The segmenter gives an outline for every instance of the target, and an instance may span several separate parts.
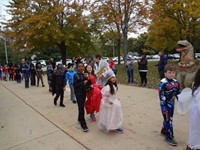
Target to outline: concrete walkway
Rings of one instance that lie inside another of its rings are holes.
[[[175,138],[178,143],[178,147],[173,147],[164,142],[164,137],[160,135],[160,131],[162,123],[162,118],[159,105],[157,90],[145,88],[140,88],[132,86],[119,85],[119,89],[118,96],[121,100],[123,109],[124,121],[123,125],[124,133],[120,134],[115,132],[105,133],[99,130],[97,124],[90,121],[89,116],[86,114],[87,123],[89,128],[89,132],[85,133],[81,131],[77,120],[78,111],[77,110],[77,105],[72,103],[69,98],[69,88],[66,89],[64,103],[67,107],[63,108],[53,105],[53,97],[48,91],[47,82],[45,87],[31,87],[28,89],[24,89],[24,83],[18,84],[13,81],[0,81],[0,150],[79,150],[87,149],[92,150],[184,150],[188,137],[188,128],[189,120],[188,114],[181,116],[177,114],[175,109],[174,122],[174,128]],[[98,119],[98,113],[97,115],[97,121]]]

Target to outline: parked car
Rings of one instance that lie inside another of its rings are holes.
[[[70,59],[66,59],[66,66],[70,63],[72,63],[72,60]],[[61,60],[55,63],[57,64],[55,65],[62,64],[62,60]]]
[[[41,60],[37,61],[40,62],[42,66],[42,67],[46,66],[46,60]]]
[[[115,64],[118,64],[118,57],[114,57],[112,58]],[[123,64],[124,62],[124,60],[122,56],[120,56],[120,63]]]
[[[174,59],[174,55],[172,54],[168,54],[167,58],[170,59]]]
[[[153,54],[152,59],[160,59],[160,56],[158,55],[154,55]]]
[[[40,62],[42,66],[42,67],[46,66],[46,60],[38,60],[38,62]],[[33,66],[36,66],[37,61],[36,60],[30,62],[35,65]]]
[[[146,59],[152,59],[152,55],[146,55]]]
[[[102,57],[102,59],[108,61],[110,59],[107,57]]]
[[[200,53],[195,53],[195,57],[196,59],[200,59]]]
[[[174,53],[176,54],[173,54],[174,59],[180,59],[180,54],[178,53]]]
[[[139,56],[133,56],[131,57],[135,60],[138,60],[142,58]]]
[[[38,61],[35,60],[30,62],[35,66],[36,66],[36,62]]]

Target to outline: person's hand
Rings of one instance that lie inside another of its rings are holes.
[[[84,80],[84,86],[88,81],[89,80]]]
[[[105,77],[102,75],[103,74],[99,75],[99,78]]]
[[[84,76],[88,78],[89,77],[88,73],[84,73]]]

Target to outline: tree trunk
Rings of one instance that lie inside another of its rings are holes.
[[[62,41],[58,46],[60,50],[62,60],[62,64],[65,65],[66,65],[66,57],[67,53],[66,52],[66,48],[65,41]]]
[[[117,54],[118,60],[118,64],[121,64],[120,57],[120,53],[121,41],[119,37],[117,40]]]
[[[126,64],[127,60],[127,32],[125,33],[123,33],[123,42],[124,56],[124,64]]]

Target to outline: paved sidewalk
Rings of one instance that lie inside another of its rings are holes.
[[[87,123],[89,128],[89,132],[85,133],[81,131],[77,120],[78,111],[77,110],[77,105],[72,103],[69,98],[69,88],[66,89],[64,103],[67,107],[63,108],[53,105],[53,97],[48,91],[47,82],[45,87],[31,87],[28,89],[24,89],[24,83],[18,84],[15,82],[10,82],[0,81],[0,150],[50,150],[82,150],[86,149],[93,150],[168,150],[184,150],[188,137],[188,128],[189,120],[188,114],[181,116],[177,114],[175,108],[174,123],[174,128],[175,138],[178,143],[178,147],[173,147],[164,142],[164,137],[160,135],[160,131],[162,123],[162,118],[159,105],[157,90],[145,88],[140,88],[132,86],[119,85],[119,89],[118,96],[121,100],[123,111],[124,120],[123,125],[124,133],[121,134],[113,132],[109,133],[105,133],[99,130],[97,124],[90,121],[89,116],[86,114]],[[97,115],[97,122],[98,120],[98,113]]]

